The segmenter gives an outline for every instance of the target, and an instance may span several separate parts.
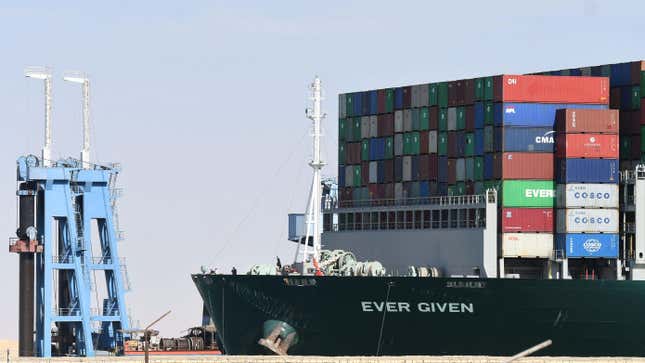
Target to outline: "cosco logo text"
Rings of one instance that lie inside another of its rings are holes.
[[[599,224],[597,225],[604,224],[609,224],[610,222],[610,218],[606,217],[605,218],[597,217],[589,217],[591,218],[585,217],[575,217],[573,221],[577,224]]]
[[[574,194],[574,198],[578,199],[582,198],[583,199],[610,199],[610,193],[599,193],[601,192],[595,193],[579,192],[575,192]]]

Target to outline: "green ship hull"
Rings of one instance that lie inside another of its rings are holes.
[[[192,277],[217,328],[226,354],[266,354],[271,352],[257,341],[268,336],[267,325],[276,321],[284,323],[295,336],[287,351],[291,355],[511,355],[549,339],[554,343],[537,354],[555,356],[645,356],[645,281],[480,279],[448,278],[269,276],[197,274]]]

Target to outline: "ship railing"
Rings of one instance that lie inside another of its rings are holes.
[[[73,262],[72,256],[70,255],[56,255],[52,256],[52,263],[65,264],[69,264]]]
[[[56,315],[61,316],[76,316],[81,315],[81,309],[78,307],[66,308],[62,308],[54,307],[52,312]]]
[[[481,228],[485,227],[485,220],[484,218],[476,220],[452,220],[430,221],[426,220],[420,221],[400,221],[376,222],[335,223],[332,226],[332,232],[345,231],[360,231],[383,230],[413,230],[424,229],[473,228]]]
[[[119,311],[117,306],[105,309],[99,308],[90,308],[90,314],[94,316],[119,316]]]
[[[430,205],[437,206],[453,206],[479,204],[483,204],[486,202],[485,195],[481,194],[475,195],[447,196],[395,199],[375,199],[353,200],[341,200],[337,203],[339,208],[360,208],[367,207],[402,206]],[[326,211],[333,209],[333,205],[330,209],[323,209]]]
[[[94,264],[111,264],[114,262],[114,258],[110,256],[95,256],[91,258],[91,262]],[[117,259],[120,265],[124,265],[125,263],[125,257],[121,257]]]

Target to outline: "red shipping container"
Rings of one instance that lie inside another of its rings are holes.
[[[438,158],[436,154],[431,154],[433,155],[429,155],[428,164],[429,164],[428,168],[429,172],[429,180],[434,180],[436,181],[438,177]]]
[[[503,168],[502,163],[503,155],[500,153],[497,153],[493,154],[493,179],[502,179],[503,174],[502,171]]]
[[[385,198],[385,191],[386,185],[384,184],[377,184],[377,199],[379,199],[380,200]]]
[[[465,130],[468,132],[473,132],[475,128],[474,119],[474,109],[472,105],[470,106],[466,106],[465,109]]]
[[[429,178],[430,172],[429,167],[430,169],[429,155],[425,154],[427,155],[420,155],[418,161],[418,180],[423,181],[428,180]]]
[[[463,80],[458,80],[456,83],[456,105],[464,105],[465,101],[465,84]]]
[[[556,129],[558,132],[573,133],[596,133],[617,134],[619,130],[619,111],[608,109],[604,110],[584,109],[562,109],[556,111]]]
[[[550,180],[554,179],[554,158],[552,153],[511,152],[502,153],[501,171],[502,179],[537,180]]]
[[[379,199],[378,196],[378,184],[369,184],[368,187],[369,199],[371,200],[375,200]]]
[[[411,94],[412,96],[411,86],[407,86],[402,88],[403,98],[403,109],[406,109],[411,107]]]
[[[351,164],[356,164],[360,163],[361,159],[361,143],[357,142],[353,143],[348,143],[347,146],[346,153],[347,151],[348,163]]]
[[[494,93],[495,101],[502,102],[525,102],[558,103],[603,104],[609,104],[609,78],[603,77],[553,76],[502,75],[494,77]]]
[[[351,207],[352,205],[352,198],[353,188],[349,187],[344,187],[346,188],[342,188],[341,192],[340,205],[342,207]]]
[[[468,181],[466,182],[465,183],[465,194],[467,195],[471,195],[475,194],[474,191],[474,182],[472,181]],[[470,219],[473,220],[475,219]]]
[[[362,162],[361,165],[361,184],[362,186],[366,186],[369,182],[369,162]]]
[[[455,131],[448,131],[448,152],[447,150],[448,157],[457,157],[458,150],[457,145],[457,132]]]
[[[377,91],[377,111],[379,114],[387,112],[386,111],[386,90],[382,89],[378,90]]]
[[[389,184],[385,184],[385,190],[384,199],[390,199],[388,200],[394,199],[394,184],[392,183],[387,183]]]
[[[456,159],[448,159],[447,164],[447,172],[448,170],[447,180],[448,184],[456,184]]]
[[[421,131],[419,140],[420,144],[420,154],[428,154],[429,150],[429,135],[428,131]]]
[[[451,106],[455,106],[457,103],[457,95],[456,82],[448,82],[447,86],[448,88],[448,106],[453,107]]]
[[[394,163],[393,159],[387,159],[383,161],[384,177],[384,183],[391,183],[393,182],[394,174],[393,172],[394,168]]]
[[[554,229],[553,208],[503,208],[501,214],[502,233],[517,232],[547,232],[552,233]]]
[[[610,108],[615,109],[620,109],[621,97],[621,89],[619,88],[612,88],[610,92]]]
[[[394,113],[385,113],[377,116],[377,134],[379,137],[392,136],[394,132]]]
[[[619,139],[618,135],[612,134],[561,134],[557,136],[556,147],[556,155],[561,158],[619,158]]]
[[[432,130],[437,130],[438,128],[438,115],[439,111],[438,107],[434,106],[429,108],[429,129]]]

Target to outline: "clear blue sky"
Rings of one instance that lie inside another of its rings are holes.
[[[202,303],[188,275],[204,264],[243,271],[256,262],[273,263],[276,254],[286,261],[293,259],[294,246],[286,241],[286,213],[304,210],[310,172],[305,161],[310,157],[309,123],[303,112],[307,104],[307,85],[316,73],[321,77],[328,98],[323,107],[328,114],[325,145],[328,175],[336,174],[337,94],[349,91],[504,73],[519,73],[601,64],[645,58],[643,47],[645,2],[639,1],[436,1],[343,1],[302,1],[202,1],[16,2],[0,5],[0,169],[0,204],[6,212],[0,219],[0,229],[8,238],[16,230],[15,158],[24,153],[39,153],[42,141],[42,84],[22,77],[22,69],[29,65],[51,65],[56,73],[54,88],[54,156],[78,156],[81,144],[80,89],[61,81],[63,70],[89,71],[92,79],[92,112],[95,157],[102,161],[118,161],[123,164],[122,183],[126,193],[120,205],[122,226],[128,234],[119,251],[127,260],[133,287],[127,301],[134,318],[144,324],[169,309],[174,312],[158,326],[167,337],[199,321]],[[0,252],[0,276],[4,276],[0,315],[0,338],[17,338],[18,286],[18,256]]]

